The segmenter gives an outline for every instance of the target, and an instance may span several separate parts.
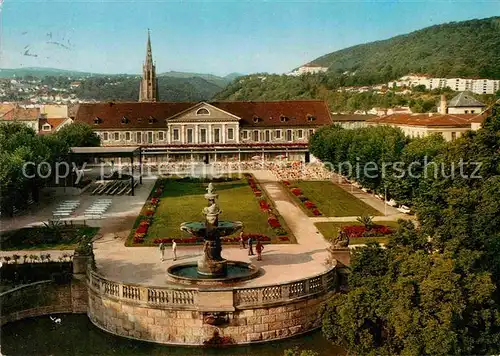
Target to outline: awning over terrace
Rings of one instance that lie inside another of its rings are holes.
[[[71,147],[70,152],[70,160],[73,161],[77,157],[81,159],[87,159],[92,160],[96,158],[130,158],[131,168],[131,190],[130,194],[134,196],[134,157],[138,157],[139,169],[140,173],[139,178],[139,183],[142,184],[142,150],[140,146],[127,146],[107,147],[100,146],[96,147]]]

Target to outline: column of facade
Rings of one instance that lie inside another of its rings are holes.
[[[166,133],[167,137],[167,144],[170,144],[171,142],[171,133],[170,124],[169,126],[168,124]]]
[[[222,124],[222,131],[221,136],[222,134],[221,142],[224,144],[226,141],[226,124]]]
[[[196,124],[194,130],[194,143],[197,144],[199,143],[199,126],[200,125]]]
[[[209,124],[208,127],[208,143],[211,144],[212,142],[212,124]]]
[[[186,140],[185,139],[185,126],[184,123],[181,127],[180,138],[180,142],[181,144],[185,144]]]

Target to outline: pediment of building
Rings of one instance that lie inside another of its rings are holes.
[[[179,122],[208,122],[206,123],[215,122],[238,122],[240,118],[226,111],[220,109],[214,106],[204,102],[201,102],[188,109],[181,112],[168,119],[168,122],[172,123]]]

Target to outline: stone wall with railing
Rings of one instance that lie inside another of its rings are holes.
[[[245,343],[271,340],[288,337],[320,327],[321,319],[318,312],[322,303],[332,295],[339,287],[339,270],[333,267],[323,274],[287,283],[259,287],[241,288],[212,288],[152,287],[122,283],[108,280],[94,271],[88,272],[89,296],[89,307],[88,314],[93,323],[104,330],[125,337],[170,344],[198,345],[213,341],[214,335],[218,335],[216,341],[227,343]]]
[[[57,284],[50,280],[35,282],[15,288],[0,294],[0,305],[1,325],[26,318],[59,313],[86,313],[88,300],[87,289],[87,284],[83,281],[74,279],[69,283],[61,284]]]

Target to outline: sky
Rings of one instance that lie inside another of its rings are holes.
[[[222,75],[234,72],[245,74],[260,72],[285,73],[322,55],[354,45],[388,38],[436,24],[500,15],[500,0],[478,1],[380,1],[376,0],[366,1],[210,1],[124,0],[120,1],[74,0],[4,0],[0,0],[0,68],[47,67],[101,73],[140,73],[146,50],[147,28],[151,29],[153,56],[157,66],[157,73],[176,71],[207,73]]]

